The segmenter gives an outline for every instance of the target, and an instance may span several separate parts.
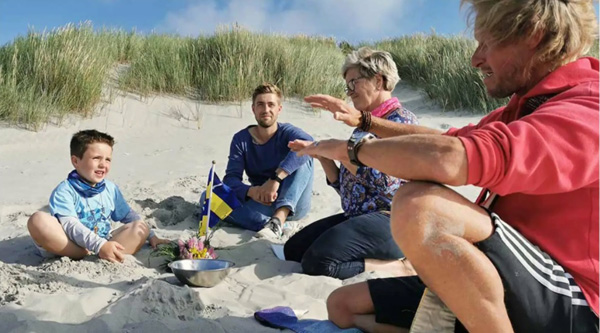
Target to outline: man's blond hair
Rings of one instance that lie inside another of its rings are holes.
[[[264,83],[255,88],[255,89],[252,96],[252,103],[254,104],[255,101],[257,96],[263,94],[272,93],[276,95],[278,99],[279,103],[281,103],[282,97],[282,93],[280,89],[275,85],[270,83]]]
[[[578,59],[589,51],[597,35],[597,20],[592,0],[461,0],[461,7],[466,4],[470,5],[468,16],[469,25],[474,26],[475,34],[482,33],[490,37],[492,42],[501,44],[518,40],[541,33],[541,40],[538,46],[534,61],[549,63],[555,68]]]

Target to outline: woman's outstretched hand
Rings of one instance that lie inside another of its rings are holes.
[[[349,105],[345,101],[328,95],[319,94],[315,95],[311,95],[304,98],[305,101],[315,108],[319,108],[332,112],[335,120],[341,121],[352,127],[358,127],[361,122],[361,112]]]

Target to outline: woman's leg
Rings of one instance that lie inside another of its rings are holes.
[[[317,238],[326,231],[331,228],[348,219],[343,213],[334,215],[330,216],[314,222],[305,227],[293,236],[285,243],[284,252],[286,260],[301,262],[302,258],[306,251]]]
[[[389,215],[380,211],[353,217],[344,222],[328,230],[314,241],[302,258],[302,264],[304,272],[311,275],[323,275],[345,279],[356,275],[365,271],[365,259],[396,260],[404,256],[392,237],[389,224]]]

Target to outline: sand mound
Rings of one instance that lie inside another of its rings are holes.
[[[77,287],[64,282],[64,277],[54,273],[49,273],[39,272],[26,266],[17,264],[11,265],[0,262],[0,304],[3,305],[14,302],[18,304],[22,303],[23,298],[33,292],[45,294],[51,294],[59,292],[69,292]]]
[[[149,280],[119,300],[109,311],[119,310],[123,308],[128,308],[129,316],[135,318],[142,318],[158,320],[165,319],[176,319],[186,321],[203,318],[215,317],[215,313],[218,312],[222,315],[226,315],[227,310],[212,304],[205,304],[199,297],[199,290],[178,284],[174,285],[168,282],[161,280]]]

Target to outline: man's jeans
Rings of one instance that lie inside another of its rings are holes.
[[[262,204],[250,199],[231,213],[231,215],[224,220],[243,228],[255,231],[261,230],[268,221],[274,214],[276,210],[282,207],[287,207],[291,210],[287,220],[298,220],[305,216],[310,210],[311,204],[313,177],[313,160],[311,159],[283,180],[278,191],[278,196],[275,202],[268,206]]]

